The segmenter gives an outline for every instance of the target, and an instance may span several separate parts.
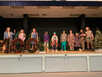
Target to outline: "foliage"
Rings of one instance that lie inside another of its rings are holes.
[[[34,41],[36,46],[37,42],[37,40],[33,38],[29,38],[26,42],[26,47],[30,54],[31,53],[37,52],[36,51],[38,48],[37,47],[32,50],[33,49],[30,49],[31,42]]]
[[[98,28],[96,31],[94,43],[95,49],[100,49],[101,48],[102,50],[102,33]]]

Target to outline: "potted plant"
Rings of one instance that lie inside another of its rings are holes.
[[[94,43],[95,51],[98,52],[102,52],[102,33],[98,28],[96,31]]]

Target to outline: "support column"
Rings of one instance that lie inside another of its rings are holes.
[[[82,14],[80,17],[81,25],[81,29],[83,29],[84,31],[85,27],[85,14]]]
[[[24,30],[26,34],[26,37],[28,37],[28,15],[26,14],[23,15],[24,19],[23,22]]]

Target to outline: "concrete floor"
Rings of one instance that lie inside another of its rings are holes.
[[[0,74],[0,77],[102,77],[102,72],[70,72],[66,73],[42,73],[44,74],[40,73],[36,73],[24,74]]]

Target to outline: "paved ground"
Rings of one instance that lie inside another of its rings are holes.
[[[45,74],[40,73],[36,73],[24,74],[0,74],[0,77],[102,77],[102,72],[70,72],[66,73],[43,73]]]

